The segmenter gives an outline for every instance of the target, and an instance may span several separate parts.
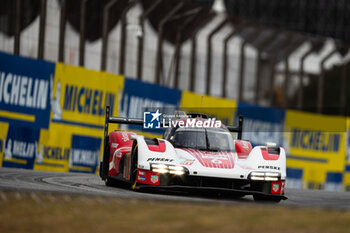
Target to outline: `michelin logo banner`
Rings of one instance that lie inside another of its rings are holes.
[[[285,147],[287,154],[287,166],[291,168],[304,170],[302,179],[304,188],[316,188],[334,190],[341,190],[343,173],[345,165],[345,143],[346,121],[345,117],[328,116],[317,114],[299,112],[299,111],[288,110],[286,114],[284,137],[287,143]]]
[[[99,157],[102,153],[102,142],[105,114],[105,106],[110,104],[112,115],[118,115],[118,107],[119,97],[123,90],[124,80],[123,76],[89,70],[83,68],[57,63],[56,68],[55,79],[53,87],[51,123],[48,130],[41,130],[40,137],[39,147],[41,158],[36,160],[34,169],[41,170],[70,171],[91,172],[95,172],[98,164]],[[110,128],[111,130],[116,129],[115,126]]]
[[[118,114],[118,94],[122,92],[124,81],[122,76],[115,75],[104,72],[100,72],[89,70],[83,68],[57,63],[56,67],[55,82],[53,89],[54,96],[53,97],[52,111],[53,113],[52,120],[57,123],[103,129],[104,122],[105,106],[110,104],[111,108],[111,112],[114,116]]]
[[[39,147],[40,129],[48,129],[50,116],[51,94],[50,85],[52,85],[56,64],[39,60],[18,57],[0,52],[0,123],[1,133],[0,133],[2,148],[0,155],[1,157],[0,161],[2,166],[11,167],[16,167],[32,169]]]
[[[37,170],[95,172],[102,149],[102,143],[104,119],[104,110],[106,105],[110,105],[113,115],[118,115],[118,101],[124,85],[124,80],[122,76],[88,70],[83,68],[66,65],[60,63],[56,64],[52,63],[0,53],[0,139],[1,143],[0,158],[0,165],[8,167],[18,167]]]
[[[32,169],[34,162],[36,156],[37,156],[39,137],[40,133],[40,129],[10,125],[9,129],[6,142],[4,146],[4,150],[3,165],[5,167],[16,167]]]
[[[70,163],[70,171],[80,171],[95,172],[98,164],[102,138],[97,138],[85,136],[76,135],[72,135],[72,141]]]
[[[55,73],[55,64],[39,60],[28,59],[6,54],[0,52],[0,120],[25,127],[44,128],[48,128],[50,112],[50,85]]]

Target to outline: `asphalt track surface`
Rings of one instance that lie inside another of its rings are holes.
[[[241,198],[234,198],[226,196],[208,195],[198,195],[178,193],[152,193],[136,192],[127,188],[107,187],[97,174],[50,172],[11,168],[0,168],[0,191],[35,192],[43,192],[67,194],[90,195],[104,197],[116,197],[130,199],[162,201],[200,203],[207,203],[227,205],[248,204],[254,204],[252,197],[248,196]],[[323,208],[350,210],[350,192],[335,192],[315,190],[309,190],[287,189],[286,195],[289,199],[276,204],[279,206]]]

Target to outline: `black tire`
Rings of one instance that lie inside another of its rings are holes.
[[[273,203],[278,203],[282,200],[280,198],[276,197],[268,197],[256,194],[253,195],[254,201],[258,202]]]
[[[108,135],[106,139],[106,144],[104,146],[104,150],[102,163],[100,165],[100,176],[103,180],[107,180],[108,178],[109,168],[110,150],[110,143]]]
[[[111,178],[107,177],[105,181],[106,186],[112,187],[115,186],[115,181]]]
[[[137,176],[137,172],[138,154],[138,146],[136,142],[133,145],[132,149],[131,158],[130,175],[130,179],[131,189],[135,190],[137,183],[136,184]]]
[[[245,196],[245,194],[241,194],[237,193],[238,194],[234,194],[233,193],[232,198],[237,199],[241,198]]]

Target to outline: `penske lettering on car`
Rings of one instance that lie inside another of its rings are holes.
[[[268,166],[260,165],[259,164],[258,169],[267,169],[280,170],[280,167],[274,166]]]
[[[173,159],[159,158],[148,158],[147,161],[156,162],[172,162],[175,160]]]

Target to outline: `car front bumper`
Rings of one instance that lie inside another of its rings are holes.
[[[272,182],[270,181],[255,181],[244,179],[233,179],[213,177],[193,176],[187,175],[177,176],[166,174],[159,174],[159,181],[156,185],[149,182],[142,182],[137,184],[136,189],[143,191],[152,190],[181,192],[210,193],[221,193],[232,194],[233,196],[256,195],[263,197],[265,197],[282,200],[286,200],[287,198],[284,194],[284,185],[285,181]],[[278,187],[277,192],[272,189],[277,185]]]

